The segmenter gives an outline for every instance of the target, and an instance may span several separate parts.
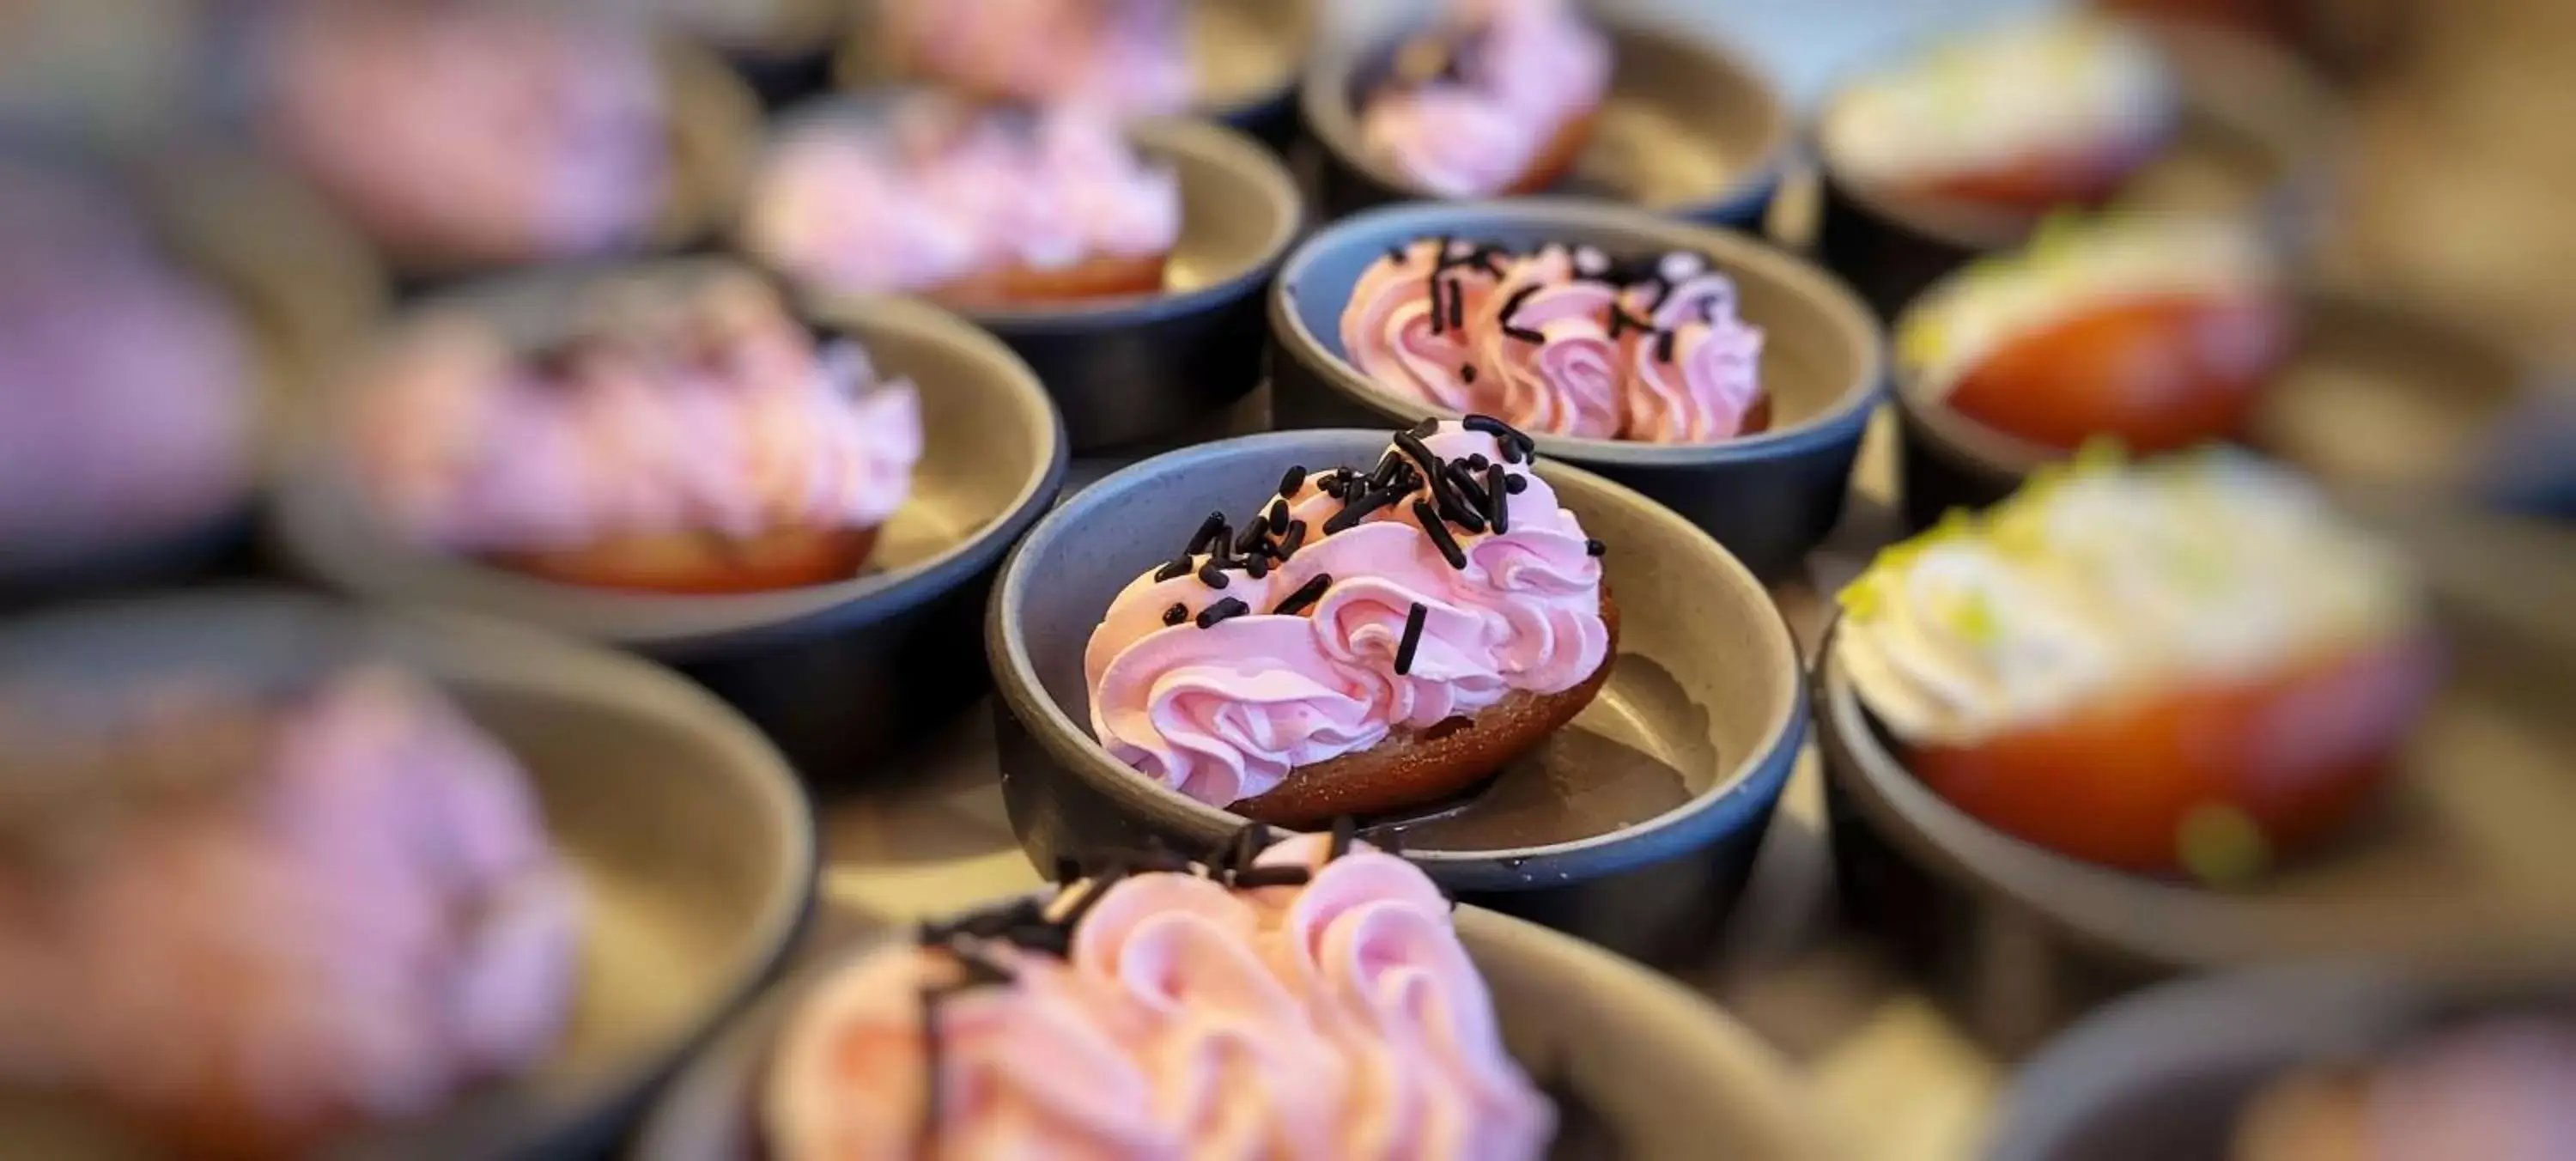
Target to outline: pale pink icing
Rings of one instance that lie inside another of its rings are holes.
[[[769,265],[816,285],[852,292],[914,292],[1001,268],[1061,269],[1100,254],[1133,259],[1169,252],[1181,233],[1181,203],[1176,174],[1137,156],[1113,120],[1074,108],[1057,108],[1028,117],[977,111],[935,97],[908,100],[883,122],[821,121],[791,133],[772,152],[754,184],[745,232],[749,247]]]
[[[259,769],[202,771],[221,782],[202,788],[155,787],[140,768],[107,771],[125,784],[81,790],[96,815],[56,818],[88,841],[0,866],[0,1082],[86,1088],[147,1109],[210,1098],[236,1102],[243,1113],[285,1125],[426,1114],[473,1082],[526,1069],[557,1040],[571,1009],[583,922],[579,884],[550,848],[536,801],[513,759],[429,690],[390,670],[346,671],[284,707],[198,698],[192,715],[121,729],[114,744],[135,753],[201,744],[206,717],[275,716]]]
[[[1606,39],[1566,0],[1457,0],[1435,36],[1448,41],[1456,55],[1449,75],[1384,90],[1369,99],[1359,118],[1363,150],[1432,194],[1451,198],[1499,193],[1528,171],[1542,149],[1567,123],[1600,103],[1610,76],[1610,51]]]
[[[947,954],[907,947],[877,953],[845,969],[802,1003],[783,1033],[764,1098],[769,1148],[784,1161],[849,1161],[938,1156],[1196,1161],[1464,1159],[1518,1161],[1538,1157],[1553,1133],[1554,1110],[1503,1050],[1488,991],[1452,928],[1447,901],[1415,867],[1362,846],[1335,860],[1324,836],[1299,836],[1262,853],[1256,866],[1310,868],[1308,884],[1237,891],[1196,875],[1151,872],[1118,880],[1078,922],[1068,962],[992,943],[984,949],[1015,978],[954,993],[938,1005],[940,1114],[935,1141],[925,1144],[920,986],[956,974]]]
[[[2373,1161],[2432,1161],[2474,1157],[2486,1161],[2555,1161],[2576,1155],[2576,1033],[2548,1018],[2498,1019],[2448,1033],[2373,1070],[2365,1116],[2365,1132]]]
[[[418,542],[466,551],[571,547],[618,535],[699,530],[746,537],[784,528],[865,528],[882,523],[904,504],[923,445],[918,398],[907,380],[880,381],[855,342],[839,341],[819,350],[768,289],[745,276],[724,276],[681,297],[637,299],[597,335],[567,347],[551,367],[529,362],[486,325],[464,317],[430,318],[399,339],[364,387],[352,459],[390,522]]]
[[[1610,638],[1600,611],[1601,569],[1576,518],[1523,463],[1506,469],[1527,481],[1526,491],[1508,495],[1508,531],[1472,533],[1450,524],[1467,566],[1452,569],[1403,503],[1391,506],[1336,534],[1323,527],[1343,506],[1310,477],[1289,504],[1289,515],[1309,528],[1303,547],[1258,578],[1241,569],[1226,572],[1227,587],[1213,591],[1193,573],[1158,582],[1151,570],[1119,593],[1089,641],[1084,660],[1094,734],[1113,755],[1182,794],[1220,807],[1266,792],[1297,767],[1370,748],[1398,729],[1419,730],[1490,706],[1516,690],[1548,695],[1578,685],[1605,664]],[[1424,441],[1442,459],[1502,458],[1496,438],[1452,422]],[[1167,627],[1163,614],[1176,603],[1193,614],[1226,597],[1243,601],[1251,612],[1201,630],[1192,620]],[[1396,674],[1394,663],[1410,607],[1426,608],[1424,628],[1408,673]],[[1318,574],[1332,579],[1319,601],[1293,616],[1269,612]]]
[[[1572,251],[1553,243],[1527,255],[1495,254],[1497,276],[1458,257],[1478,250],[1466,242],[1447,242],[1453,260],[1438,278],[1464,295],[1463,329],[1430,330],[1433,242],[1422,242],[1380,259],[1363,273],[1341,318],[1341,341],[1353,365],[1380,385],[1434,406],[1490,414],[1528,430],[1560,435],[1667,443],[1715,442],[1741,435],[1762,393],[1759,378],[1763,331],[1737,317],[1735,285],[1695,254],[1665,254],[1654,277],[1623,286],[1605,257],[1593,256],[1580,271]],[[1612,325],[1614,305],[1636,325]]]
[[[253,473],[258,379],[237,318],[221,296],[169,263],[111,193],[68,175],[13,165],[0,169],[0,561],[33,560],[181,530],[241,503]]]
[[[1122,114],[1176,113],[1188,106],[1195,89],[1184,0],[885,0],[881,34],[898,58],[919,75],[974,90],[1033,102],[1083,104]]]
[[[591,20],[500,5],[301,3],[276,25],[266,63],[272,86],[262,128],[274,144],[380,244],[402,257],[449,263],[493,264],[601,252],[642,241],[663,204],[669,163],[663,83],[647,32],[629,21]]]

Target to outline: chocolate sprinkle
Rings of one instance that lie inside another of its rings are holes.
[[[1658,332],[1654,352],[1658,361],[1669,364],[1673,361],[1677,332],[1672,330]]]
[[[1416,654],[1427,613],[1426,607],[1418,602],[1410,605],[1403,633],[1394,660],[1394,672],[1398,675],[1408,675]]]
[[[1268,513],[1268,529],[1270,534],[1275,535],[1284,534],[1290,521],[1290,512],[1288,504],[1284,500],[1273,503]]]
[[[1230,531],[1222,511],[1212,511],[1192,537],[1185,549],[1185,555],[1194,555],[1208,550],[1212,544],[1223,542]]]
[[[1644,333],[1653,333],[1655,329],[1651,323],[1629,314],[1621,305],[1614,301],[1611,305],[1608,316],[1607,337],[1614,341],[1620,337],[1625,330],[1634,330]]]
[[[1448,308],[1448,325],[1450,329],[1463,332],[1463,292],[1456,279],[1448,279],[1449,285]]]
[[[1210,560],[1199,569],[1197,575],[1199,580],[1208,587],[1222,590],[1230,583],[1216,560]]]
[[[1305,867],[1284,865],[1280,866],[1246,867],[1235,872],[1232,877],[1232,886],[1241,889],[1252,889],[1287,886],[1301,886],[1311,881],[1312,873]]]
[[[1080,861],[1068,855],[1059,855],[1054,862],[1054,880],[1059,889],[1069,889],[1084,876]]]
[[[1477,374],[1476,367],[1472,364],[1464,364],[1457,370],[1461,383],[1474,383]]]
[[[935,1153],[942,1107],[942,1057],[939,1014],[945,991],[940,987],[925,984],[918,990],[919,1014],[922,1032],[924,1077],[923,1114],[919,1132],[921,1151],[926,1155]]]
[[[1155,572],[1154,577],[1156,581],[1161,582],[1173,580],[1189,573],[1193,566],[1192,556],[1184,555],[1168,562]]]
[[[1330,586],[1332,579],[1329,574],[1319,573],[1280,601],[1272,610],[1273,615],[1293,615],[1301,613],[1319,599]]]
[[[1526,491],[1529,485],[1526,476],[1512,475],[1505,478],[1506,489],[1509,493],[1518,494]]]
[[[1327,861],[1337,860],[1350,854],[1355,837],[1356,821],[1351,815],[1337,815],[1332,824]]]
[[[1197,615],[1195,622],[1199,628],[1206,629],[1231,618],[1247,614],[1250,608],[1239,598],[1228,597],[1211,604]]]
[[[1283,562],[1289,559],[1301,545],[1307,533],[1307,524],[1301,520],[1291,520],[1286,534],[1274,548],[1274,554]]]
[[[1292,465],[1282,476],[1277,492],[1284,499],[1293,499],[1303,486],[1307,475],[1306,469],[1301,465]]]
[[[1410,509],[1428,537],[1453,569],[1464,569],[1467,563],[1465,556],[1444,522],[1430,504],[1417,499]]]
[[[1162,619],[1165,626],[1176,626],[1189,619],[1190,615],[1186,605],[1181,603],[1174,603],[1165,610]]]
[[[1587,555],[1597,557],[1605,555],[1607,550],[1606,544],[1598,539],[1586,539],[1585,546]]]
[[[1268,532],[1267,513],[1248,522],[1240,535],[1236,537],[1233,543],[1233,551],[1238,557],[1248,554],[1261,545]]]
[[[1391,246],[1385,251],[1385,257],[1389,262],[1400,265],[1409,260],[1409,256],[1403,247]]]
[[[1530,343],[1542,343],[1546,338],[1541,332],[1515,325],[1512,321],[1520,307],[1541,288],[1537,283],[1521,287],[1506,299],[1498,315],[1503,333],[1513,339]]]
[[[1264,578],[1269,570],[1269,556],[1265,553],[1256,553],[1248,558],[1244,564],[1245,571],[1250,578],[1257,580]]]
[[[1426,416],[1405,431],[1416,443],[1437,433],[1440,421],[1435,417]],[[1402,446],[1401,439],[1398,445]]]
[[[1485,491],[1488,498],[1487,511],[1494,533],[1500,535],[1508,532],[1508,492],[1518,491],[1527,486],[1524,481],[1519,489],[1510,487],[1511,483],[1519,479],[1508,475],[1503,465],[1494,464],[1487,467]]]
[[[1324,531],[1328,534],[1336,534],[1354,526],[1370,514],[1395,502],[1403,493],[1391,488],[1382,488],[1370,492],[1346,504],[1342,510],[1326,521]]]

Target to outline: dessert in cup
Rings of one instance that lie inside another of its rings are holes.
[[[1272,497],[1236,527],[1214,512],[1169,560],[1137,577],[1110,603],[1083,656],[1094,735],[1117,758],[1182,795],[1264,821],[1308,827],[1342,814],[1382,814],[1430,804],[1464,791],[1537,745],[1586,706],[1607,679],[1616,651],[1618,613],[1596,559],[1605,549],[1534,473],[1530,438],[1491,417],[1425,422],[1400,433],[1373,465],[1291,466]]]
[[[1188,0],[885,0],[875,32],[897,73],[987,100],[1083,105],[1120,115],[1172,114],[1185,110],[1197,92],[1190,53]]]
[[[1035,109],[971,104],[935,94],[902,96],[861,114],[811,117],[780,134],[755,179],[741,233],[747,250],[797,283],[833,293],[906,293],[958,307],[1008,307],[1148,295],[1164,289],[1166,263],[1182,232],[1182,194],[1172,166],[1140,157],[1116,120],[1084,106],[1062,105]]]
[[[2413,577],[2390,551],[2343,523],[2303,481],[2240,453],[2214,449],[2135,466],[2095,462],[2049,471],[1985,517],[1954,516],[1946,526],[1886,551],[1843,594],[1831,654],[1908,771],[1952,805],[1998,830],[2074,858],[2140,873],[2187,872],[2229,882],[2330,834],[2373,800],[2384,771],[2435,691],[2436,653]]]
[[[2366,1057],[2314,1062],[2285,1071],[2260,1087],[2239,1117],[2229,1157],[2233,1161],[2423,1161],[2470,1156],[2498,1161],[2546,1161],[2576,1153],[2576,1113],[2565,1097],[2576,1090],[2576,1026],[2564,1014],[2526,1013],[2476,1017],[2452,1027],[2428,1030]]]
[[[1610,80],[1610,42],[1570,0],[1461,0],[1446,7],[1440,20],[1398,49],[1388,74],[1361,98],[1357,114],[1360,148],[1385,169],[1437,197],[1478,197],[1538,191],[1564,176],[1584,150]]]
[[[586,316],[573,333],[540,350],[516,349],[492,320],[433,309],[387,344],[355,399],[350,457],[381,516],[417,545],[478,556],[529,575],[576,585],[670,593],[742,593],[825,584],[858,576],[884,522],[904,504],[923,445],[919,401],[909,381],[880,379],[854,340],[816,341],[765,282],[729,270],[681,288],[608,280],[586,288]]]

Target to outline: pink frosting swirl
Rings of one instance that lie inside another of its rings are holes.
[[[1444,44],[1448,66],[1435,78],[1409,78],[1371,98],[1360,117],[1361,148],[1415,184],[1443,197],[1485,196],[1504,191],[1529,171],[1541,150],[1565,125],[1599,104],[1611,71],[1609,43],[1565,0],[1460,0],[1433,37]]]
[[[1525,490],[1506,493],[1506,531],[1443,524],[1460,549],[1463,565],[1453,568],[1409,509],[1423,489],[1338,532],[1324,528],[1344,506],[1312,476],[1285,503],[1288,517],[1307,529],[1297,551],[1259,576],[1235,567],[1213,591],[1195,573],[1212,558],[1191,556],[1188,571],[1164,581],[1148,571],[1119,594],[1088,642],[1085,665],[1094,734],[1112,754],[1182,794],[1220,807],[1267,792],[1297,767],[1368,749],[1396,730],[1423,730],[1454,716],[1470,716],[1517,690],[1548,695],[1580,684],[1607,662],[1610,635],[1601,614],[1601,571],[1580,524],[1544,482],[1516,462],[1505,469]],[[1496,437],[1446,422],[1424,442],[1437,458],[1504,463]],[[1192,617],[1229,598],[1250,611],[1202,629],[1190,619],[1166,622],[1175,605]],[[1424,609],[1420,636],[1404,673],[1397,664],[1409,611]],[[1272,611],[1322,576],[1321,594],[1290,614]]]
[[[381,510],[396,527],[420,542],[467,552],[572,547],[618,535],[696,530],[746,537],[781,528],[866,528],[882,523],[903,505],[923,444],[917,396],[907,381],[879,382],[863,351],[846,341],[818,350],[769,289],[739,275],[717,278],[675,302],[651,297],[615,306],[634,315],[613,319],[602,334],[563,347],[546,365],[524,361],[487,326],[464,318],[430,318],[402,338],[381,362],[357,412],[353,457]]]
[[[100,770],[51,821],[90,840],[51,855],[0,861],[0,1080],[93,1088],[141,1109],[229,1107],[292,1131],[359,1119],[428,1114],[473,1082],[524,1069],[553,1044],[570,1012],[582,925],[579,886],[549,846],[537,804],[514,761],[432,692],[397,673],[369,669],[341,673],[281,707],[216,690],[171,690],[141,715],[125,709]]]
[[[977,954],[1007,969],[1010,979],[954,992],[936,1005],[940,1088],[935,1132],[924,1135],[922,984],[955,982],[964,973],[951,951],[907,947],[878,952],[841,971],[802,1003],[783,1034],[764,1100],[769,1147],[784,1161],[942,1156],[1353,1161],[1518,1161],[1539,1156],[1553,1132],[1554,1110],[1503,1050],[1489,994],[1452,928],[1448,903],[1416,867],[1362,846],[1335,860],[1323,836],[1299,836],[1260,854],[1256,867],[1306,869],[1303,885],[1234,889],[1195,874],[1149,873],[1073,886],[1046,913],[1061,917],[1076,898],[1099,892],[1077,921],[1066,960],[980,940]]]
[[[822,121],[788,135],[772,152],[755,180],[745,230],[747,244],[763,261],[803,281],[847,292],[918,292],[1002,268],[1062,269],[1097,254],[1134,258],[1163,254],[1176,245],[1182,224],[1176,174],[1139,158],[1113,120],[1074,108],[1053,108],[1030,120],[925,97],[908,101],[883,122]]]
[[[1342,316],[1342,339],[1353,365],[1376,383],[1433,406],[1493,414],[1519,427],[1559,435],[1666,443],[1712,443],[1748,433],[1761,401],[1760,361],[1764,332],[1737,317],[1735,285],[1695,253],[1665,254],[1653,271],[1631,277],[1599,254],[1576,255],[1554,243],[1522,256],[1452,242],[1453,253],[1475,253],[1491,267],[1453,267],[1440,276],[1463,287],[1465,331],[1430,332],[1426,319],[1434,312],[1429,243],[1418,243],[1380,259],[1363,273]]]
[[[1123,114],[1161,114],[1182,112],[1194,95],[1195,81],[1188,43],[1187,12],[1182,0],[886,0],[881,32],[892,51],[914,72],[975,91],[1034,102],[1084,104]]]
[[[647,33],[630,22],[583,19],[501,6],[301,4],[280,21],[268,46],[273,87],[262,127],[275,146],[379,243],[404,258],[491,264],[596,253],[643,240],[664,200],[669,162],[663,84]]]

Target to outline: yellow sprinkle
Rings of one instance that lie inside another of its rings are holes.
[[[2100,434],[2087,439],[2076,452],[2073,461],[2077,470],[2084,473],[2107,473],[2123,467],[2128,461],[2125,445],[2116,435]]]
[[[2267,868],[2271,856],[2266,838],[2252,819],[2236,807],[2212,803],[2193,808],[2181,822],[2177,836],[2177,852],[2183,868],[2198,879],[2215,886],[2244,885]]]
[[[1972,591],[1961,595],[1951,610],[1951,626],[1971,644],[1981,646],[1991,645],[2000,639],[2001,629],[1991,602],[1984,593]]]
[[[1902,365],[1915,368],[1930,367],[1939,361],[1947,344],[1944,329],[1928,318],[1918,316],[1907,323],[1900,333],[1898,343],[1898,358]]]

